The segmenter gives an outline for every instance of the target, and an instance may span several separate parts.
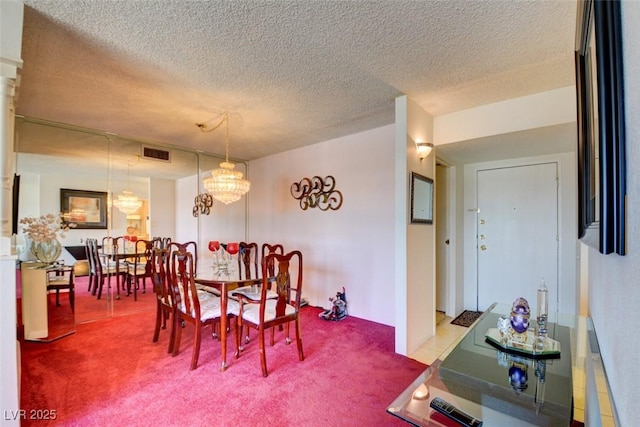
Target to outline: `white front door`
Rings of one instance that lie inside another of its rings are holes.
[[[510,304],[518,297],[527,298],[534,317],[537,303],[536,291],[543,277],[549,290],[549,311],[557,310],[558,304],[558,205],[557,162],[541,164],[482,170],[477,171],[477,189],[478,213],[477,218],[478,296],[478,310],[484,310],[494,302]]]

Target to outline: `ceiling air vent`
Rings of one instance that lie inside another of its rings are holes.
[[[142,146],[142,156],[143,158],[155,160],[167,162],[171,162],[170,155],[170,151],[154,147],[146,146]]]

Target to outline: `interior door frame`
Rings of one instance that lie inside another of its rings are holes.
[[[442,211],[440,207],[436,206],[436,213],[443,212],[447,217],[447,222],[449,229],[448,237],[449,241],[449,245],[436,239],[436,245],[445,245],[446,256],[443,268],[446,270],[446,283],[443,285],[446,291],[445,304],[445,315],[449,317],[454,317],[459,313],[462,306],[462,297],[457,305],[456,280],[456,227],[456,166],[450,164],[439,158],[436,158],[436,164],[445,168],[446,180],[444,187],[436,181],[436,191],[446,191],[446,198],[447,204]],[[436,215],[435,227],[441,227]]]

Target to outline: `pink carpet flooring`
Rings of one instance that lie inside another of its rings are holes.
[[[56,420],[24,420],[21,425],[118,426],[231,426],[402,426],[406,424],[386,413],[386,407],[426,368],[424,364],[393,353],[394,328],[352,317],[339,322],[329,322],[318,318],[319,308],[307,307],[302,309],[302,332],[306,360],[299,362],[295,345],[285,346],[283,332],[277,334],[275,347],[267,347],[268,378],[262,378],[255,333],[239,359],[233,358],[233,336],[229,337],[228,370],[220,372],[220,342],[211,339],[209,327],[204,329],[198,369],[189,372],[194,327],[187,325],[184,331],[180,354],[176,357],[167,354],[169,330],[162,330],[159,343],[152,343],[155,309],[144,301],[154,294],[149,292],[138,301],[139,309],[128,314],[77,325],[76,333],[50,343],[22,342],[21,408],[28,410],[55,410]]]

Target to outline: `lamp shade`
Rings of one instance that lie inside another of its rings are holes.
[[[416,144],[416,149],[418,156],[421,160],[428,156],[432,150],[434,144],[430,143],[424,142],[419,142],[417,143]]]

